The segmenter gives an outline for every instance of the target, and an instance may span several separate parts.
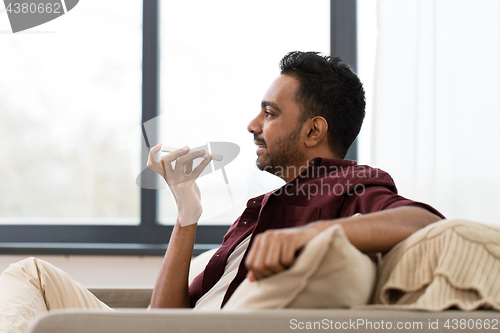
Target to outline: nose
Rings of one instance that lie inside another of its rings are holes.
[[[260,114],[259,114],[252,120],[250,122],[247,127],[247,130],[252,134],[258,134],[262,133],[262,128],[260,118]]]

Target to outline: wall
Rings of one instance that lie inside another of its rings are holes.
[[[38,258],[45,260],[64,270],[75,280],[87,287],[153,287],[159,272],[163,257],[159,256],[150,257],[140,256],[73,256],[39,255]],[[27,257],[26,255],[0,255],[0,272],[5,270],[11,263],[19,261]]]

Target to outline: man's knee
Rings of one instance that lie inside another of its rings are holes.
[[[35,257],[29,257],[23,260],[10,264],[9,266],[0,276],[0,281],[6,279],[12,280],[13,279],[20,279],[28,281],[36,287],[39,288],[42,286],[41,279],[42,275],[47,275],[47,272],[53,271],[55,267],[47,262]]]
[[[28,266],[36,264],[36,263],[39,259],[35,257],[28,257],[28,258],[21,260],[13,264],[10,265],[13,266],[11,265],[23,266]]]
[[[34,316],[47,310],[47,306],[44,300],[43,293],[40,288],[41,283],[38,274],[39,259],[32,257],[11,264],[0,276],[0,332],[12,331],[13,332],[23,332],[27,324]]]
[[[20,269],[26,273],[31,272],[33,272],[33,270],[38,271],[37,267],[45,265],[44,261],[39,259],[35,257],[29,257],[23,260],[10,264],[6,271],[11,271],[9,272],[21,270]]]

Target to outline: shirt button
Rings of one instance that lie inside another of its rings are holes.
[[[216,254],[216,257],[219,257],[219,254]]]
[[[247,221],[244,221],[241,223],[246,224],[247,224]]]
[[[254,205],[256,202],[254,199],[253,201]]]

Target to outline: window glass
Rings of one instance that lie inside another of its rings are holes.
[[[279,60],[290,51],[317,51],[328,54],[330,47],[330,2],[326,0],[307,2],[295,0],[257,1],[226,1],[161,1],[161,62],[159,135],[160,142],[172,146],[181,147],[185,145],[192,147],[207,145],[213,148],[213,144],[219,142],[232,142],[240,147],[239,155],[222,169],[208,173],[197,180],[202,192],[203,213],[200,223],[215,224],[230,224],[242,213],[248,199],[281,186],[283,182],[276,177],[258,170],[255,165],[256,155],[252,135],[246,130],[248,123],[259,113],[261,99],[271,83],[279,74]],[[159,215],[161,223],[175,223],[176,211],[175,202],[168,190],[161,190],[159,197]]]
[[[10,33],[9,21],[4,6],[0,8],[0,223],[129,224],[139,224],[139,187],[135,184],[129,154],[128,136],[140,124],[141,114],[142,10],[142,1],[127,1],[125,5],[119,0],[84,0],[65,15],[38,27],[14,34]],[[139,137],[134,154],[139,154],[140,141]]]

